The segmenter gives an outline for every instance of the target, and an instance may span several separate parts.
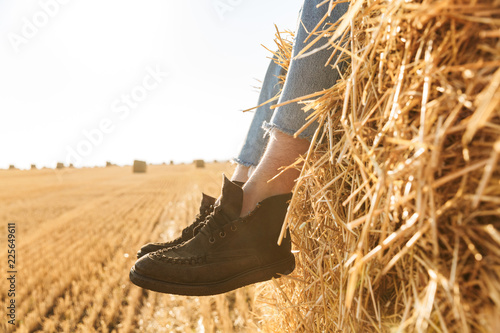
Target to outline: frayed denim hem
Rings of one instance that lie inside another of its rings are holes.
[[[251,162],[244,161],[239,158],[233,158],[232,160],[233,162],[243,166],[246,167],[255,167],[258,165]]]
[[[277,130],[280,132],[293,137],[296,132],[296,131],[284,128],[280,126],[273,123],[268,122],[264,122],[262,126],[262,128],[266,131],[266,135],[270,135],[272,130]],[[311,134],[307,133],[307,128],[306,131],[301,132],[296,138],[305,139],[311,142],[313,134]]]

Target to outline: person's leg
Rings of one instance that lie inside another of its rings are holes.
[[[230,179],[240,187],[249,179],[250,170],[254,170],[261,158],[269,138],[265,136],[265,132],[262,127],[263,123],[270,120],[273,113],[271,106],[276,104],[278,99],[257,108],[245,140],[245,142],[238,156],[235,160],[237,166],[235,171]],[[143,245],[137,253],[137,257],[139,258],[149,253],[179,245],[189,240],[195,235],[194,231],[199,224],[202,223],[213,210],[216,203],[216,199],[204,194],[202,200],[200,207],[200,212],[192,223],[182,231],[180,236],[171,241],[150,243]],[[285,74],[284,69],[276,63],[273,58],[269,64],[258,100],[258,106],[278,95],[282,87],[278,77]]]
[[[266,198],[276,195],[291,192],[294,185],[295,179],[299,176],[299,172],[295,169],[288,169],[271,182],[267,182],[279,173],[279,167],[291,165],[300,154],[304,154],[307,150],[310,143],[307,139],[297,138],[273,129],[269,143],[262,159],[250,178],[244,186],[244,196],[242,210],[240,216],[244,216],[251,212],[257,204]]]
[[[255,168],[254,166],[245,166],[241,164],[237,164],[237,165],[233,174],[231,178],[232,181],[237,181],[245,183],[249,178],[252,172],[251,170]]]
[[[279,77],[285,74],[284,69],[276,63],[273,57],[268,67],[262,86],[257,105],[262,105],[256,109],[256,110],[243,145],[237,158],[233,160],[238,164],[231,180],[235,181],[245,182],[249,179],[249,174],[258,164],[263,154],[268,142],[268,137],[262,127],[265,122],[269,122],[274,112],[271,107],[277,103],[278,99],[263,105],[262,104],[277,96],[282,88]]]
[[[179,246],[163,249],[143,257],[137,261],[130,271],[130,280],[138,286],[159,292],[199,296],[215,294],[229,291],[250,284],[289,274],[295,269],[295,259],[291,249],[291,241],[288,234],[279,246],[277,243],[287,211],[288,203],[292,196],[291,191],[298,173],[292,170],[286,171],[275,180],[268,184],[268,180],[277,174],[279,166],[286,166],[294,162],[299,155],[307,150],[309,144],[307,132],[295,140],[292,135],[303,126],[305,117],[301,120],[299,107],[285,117],[280,116],[281,112],[288,113],[289,108],[281,108],[276,111],[271,120],[270,125],[271,140],[257,168],[243,188],[224,178],[220,202],[204,223],[199,225],[196,236]],[[284,89],[291,89],[287,96],[302,96],[309,93],[308,87],[313,86],[314,91],[331,87],[337,78],[323,66],[330,52],[326,50],[327,54],[319,52],[312,56],[311,63],[293,60],[290,69],[294,66],[298,68],[288,74]],[[317,24],[307,21],[314,17],[318,23],[322,17],[321,12],[314,14],[315,7],[320,1],[305,0],[302,14],[302,22],[309,31]],[[297,54],[302,45],[301,38],[305,34],[299,30],[293,54]],[[292,78],[303,82],[288,84]],[[300,66],[309,66],[306,70]]]
[[[309,141],[317,128],[317,124],[313,123],[296,138],[292,136],[306,123],[306,117],[310,114],[301,110],[302,106],[296,102],[276,108],[270,122],[264,126],[270,131],[271,140],[256,170],[243,187],[244,191],[243,206],[241,216],[245,216],[255,208],[256,204],[266,198],[271,196],[290,192],[299,173],[296,169],[289,169],[270,182],[268,181],[279,173],[279,168],[293,163],[300,154],[304,154],[309,147]],[[327,13],[328,5],[316,6],[323,1],[317,0],[305,0],[301,15],[301,19],[292,51],[292,59],[282,93],[279,100],[278,104],[319,91],[329,88],[335,84],[339,77],[337,70],[325,66],[331,54],[331,50],[325,49],[301,59],[293,59],[307,43],[303,43],[309,34]],[[346,13],[349,5],[348,3],[340,3],[334,8],[329,17],[323,24],[324,27],[335,22]],[[324,45],[328,40],[324,38],[316,44],[315,48]]]
[[[325,66],[333,52],[332,48],[326,48],[304,57],[296,58],[300,51],[314,38],[310,38],[305,42],[310,33],[328,12],[328,3],[324,4],[317,8],[316,6],[325,1],[319,0],[304,0],[300,21],[292,51],[292,57],[284,86],[278,104],[293,100],[332,87],[339,78],[340,74],[337,69],[331,67],[337,60],[332,58],[329,65]],[[273,114],[270,122],[265,124],[266,129],[276,128],[289,135],[294,135],[306,122],[306,118],[314,111],[303,112],[303,104],[295,102],[278,107]],[[329,16],[323,22],[317,31],[321,31],[334,24],[346,13],[349,7],[349,3],[338,3],[332,10]],[[313,123],[297,136],[310,139],[316,131],[318,124]],[[314,44],[307,52],[317,49],[328,43],[329,37],[323,37]],[[341,70],[345,66],[338,64]],[[340,55],[337,50],[336,56]]]

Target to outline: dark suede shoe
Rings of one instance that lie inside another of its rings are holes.
[[[194,222],[187,227],[183,229],[181,235],[175,239],[171,241],[166,242],[150,243],[143,245],[137,253],[137,258],[140,258],[148,253],[157,251],[162,249],[172,247],[181,244],[186,241],[194,237],[194,231],[197,226],[202,222],[203,222],[208,215],[213,212],[214,206],[216,203],[216,199],[203,193],[202,194],[202,199],[199,210],[199,214],[196,215]],[[240,187],[241,187],[245,184],[242,182],[233,182]]]
[[[289,232],[279,247],[277,243],[286,213],[291,194],[278,195],[263,200],[252,213],[242,219],[238,217],[241,210],[243,192],[241,188],[225,178],[221,202],[199,227],[199,231],[194,238],[180,245],[151,253],[139,259],[131,269],[130,278],[133,283],[144,288],[159,292],[183,295],[201,296],[217,294],[233,290],[240,287],[291,273],[295,267],[295,259],[291,251],[291,244]]]
[[[137,259],[151,252],[175,246],[181,244],[186,241],[193,237],[193,231],[200,223],[204,221],[207,216],[213,211],[213,206],[216,201],[216,199],[203,193],[202,194],[202,200],[200,205],[199,214],[196,215],[195,220],[192,224],[183,229],[181,235],[175,239],[167,242],[149,243],[141,247],[141,248],[137,253]]]

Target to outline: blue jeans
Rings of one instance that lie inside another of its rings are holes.
[[[324,66],[332,53],[332,49],[325,49],[300,59],[294,58],[308,42],[304,42],[307,37],[325,15],[328,9],[328,3],[316,8],[323,0],[304,0],[292,51],[292,58],[284,85],[282,88],[277,77],[284,74],[284,70],[272,60],[265,75],[258,102],[258,106],[273,97],[283,88],[282,92],[278,101],[272,102],[257,108],[242,148],[235,162],[244,166],[256,166],[262,157],[268,141],[268,132],[275,129],[286,134],[293,135],[305,124],[307,116],[313,111],[303,112],[301,103],[293,103],[271,110],[271,106],[313,93],[333,86],[340,76],[337,70]],[[348,11],[349,3],[340,3],[335,6],[330,15],[323,23],[318,32],[326,25],[334,23]],[[300,138],[311,139],[319,124],[313,123],[304,130],[299,136]],[[323,38],[312,48],[317,48],[327,43],[328,38]]]

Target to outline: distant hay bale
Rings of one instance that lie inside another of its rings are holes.
[[[60,162],[58,162],[56,166],[56,169],[63,169],[64,168],[64,164]]]
[[[73,163],[70,163],[69,166],[69,168],[74,168],[74,167]]]
[[[37,168],[35,164],[31,164],[31,170],[36,170]]]
[[[147,170],[147,164],[145,161],[135,160],[134,159],[133,168],[133,173],[145,173]]]
[[[106,161],[106,167],[110,167],[113,166],[113,163],[112,163],[108,161]]]
[[[9,165],[9,170],[15,170],[16,169],[15,165]]]
[[[174,161],[172,160],[170,160],[170,165],[174,165]]]
[[[198,168],[204,168],[205,166],[205,161],[200,159],[196,160],[194,160],[195,167]]]
[[[311,119],[320,122],[309,151],[302,159],[303,164],[286,220],[296,249],[297,267],[291,278],[285,277],[267,285],[259,298],[271,306],[272,315],[264,316],[264,327],[272,331],[329,332],[496,332],[500,305],[500,64],[497,2],[482,0],[474,2],[432,1],[423,2],[355,0],[342,21],[319,33],[341,40],[331,50],[349,62],[340,82],[320,95],[305,97],[305,110],[314,109]],[[337,66],[336,56],[329,65]]]

